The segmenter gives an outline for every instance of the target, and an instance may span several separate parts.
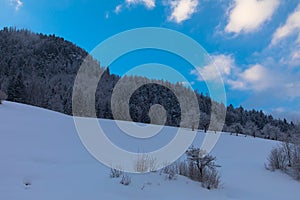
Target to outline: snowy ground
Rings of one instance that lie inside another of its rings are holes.
[[[217,190],[208,190],[201,188],[199,183],[190,180],[184,177],[180,177],[176,180],[170,181],[158,173],[138,174],[131,175],[132,183],[128,186],[119,185],[120,179],[109,179],[109,169],[98,162],[87,152],[81,143],[75,129],[72,117],[39,108],[9,102],[5,102],[0,108],[0,200],[69,200],[130,199],[192,199],[239,200],[277,200],[288,199],[286,200],[300,199],[300,184],[281,172],[272,172],[265,170],[264,163],[271,149],[277,143],[270,141],[248,137],[238,137],[223,133],[212,153],[217,159],[217,163],[221,165],[220,171],[222,178],[222,188]],[[100,120],[107,131],[111,131],[110,139],[119,146],[135,151],[141,148],[146,151],[162,146],[177,129],[167,127],[157,140],[150,140],[141,144],[136,140],[130,141],[131,137],[122,135],[115,126],[113,121]],[[199,132],[194,145],[199,146],[203,138],[203,133]],[[31,183],[27,188],[24,183]]]

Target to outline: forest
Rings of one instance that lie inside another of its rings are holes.
[[[61,38],[54,35],[37,34],[27,30],[21,30],[11,27],[5,27],[0,33],[0,90],[7,94],[7,99],[10,101],[18,102],[45,108],[67,114],[72,116],[72,94],[75,79],[80,66],[84,61],[88,65],[96,67],[102,70],[103,74],[98,84],[95,96],[96,102],[95,107],[97,118],[128,120],[126,117],[117,114],[113,115],[111,101],[113,91],[115,86],[121,78],[117,75],[111,74],[109,68],[101,67],[100,62],[90,57],[85,50]],[[182,113],[177,97],[173,93],[171,89],[174,88],[184,96],[195,94],[198,101],[198,105],[200,112],[200,116],[197,116],[197,125],[193,124],[195,120],[191,119],[185,126],[192,128],[197,128],[207,130],[211,121],[212,104],[216,105],[214,112],[226,111],[225,125],[222,127],[223,131],[239,134],[250,135],[254,137],[261,137],[276,140],[283,140],[288,137],[298,134],[300,129],[299,124],[283,119],[277,119],[270,115],[265,114],[262,110],[246,110],[241,106],[236,108],[231,104],[226,107],[224,104],[215,101],[206,94],[192,90],[179,83],[173,84],[167,81],[157,80],[150,80],[144,77],[135,76],[125,77],[121,80],[129,85],[139,82],[147,83],[136,90],[130,98],[129,105],[129,113],[133,121],[147,123],[161,123],[159,119],[155,122],[150,119],[149,111],[152,105],[159,104],[165,109],[166,119],[165,124],[169,126],[180,126],[181,116],[188,113]],[[118,109],[124,109],[121,102]]]

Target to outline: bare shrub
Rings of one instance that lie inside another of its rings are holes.
[[[188,166],[186,162],[177,162],[177,165],[178,171],[180,175],[188,177],[189,171],[188,170]]]
[[[110,173],[110,178],[118,178],[123,174],[122,170],[113,168],[111,168]]]
[[[29,179],[25,179],[24,178],[23,183],[25,189],[29,189],[30,188],[32,184],[30,180]]]
[[[220,185],[220,175],[218,174],[217,167],[221,167],[215,163],[216,158],[212,156],[207,154],[202,150],[198,148],[191,147],[186,151],[187,159],[186,161],[178,161],[163,168],[160,172],[166,175],[166,179],[172,180],[176,180],[178,174],[189,178],[195,181],[201,182],[201,186],[208,189],[217,189]]]
[[[273,149],[272,150],[268,158],[268,169],[272,170],[273,171],[278,169],[281,170],[285,171],[288,165],[288,159],[285,153],[283,148],[281,147],[277,147]]]
[[[189,173],[190,177],[192,180],[196,180],[202,182],[203,180],[204,172],[206,169],[215,170],[216,170],[217,167],[221,167],[215,163],[216,157],[214,157],[206,153],[205,151],[198,148],[197,148],[192,147],[188,149],[186,153],[188,158],[189,164]]]
[[[148,160],[149,168],[150,172],[156,172],[158,166],[157,165],[157,159],[151,156],[148,156]]]
[[[300,180],[300,146],[298,143],[296,146],[295,144],[293,148],[292,149],[292,154],[291,165],[293,172],[293,176],[296,180]]]
[[[147,161],[148,163],[148,155],[146,154],[140,154],[137,159],[134,165],[135,171],[138,172],[143,173],[148,171],[149,167]]]
[[[217,189],[219,187],[220,183],[220,175],[219,175],[217,170],[215,169],[205,169],[203,173],[202,182],[201,186],[210,190],[211,189]]]
[[[296,142],[298,141],[286,141],[279,146],[273,149],[272,150],[269,156],[267,169],[268,169],[273,171],[278,169],[288,174],[297,180],[300,180],[300,145]]]
[[[129,175],[125,174],[124,173],[120,182],[120,184],[127,186],[128,185],[131,183],[131,177]]]
[[[172,163],[172,164],[165,167],[161,170],[161,173],[164,173],[166,175],[166,179],[171,180],[176,180],[177,178],[177,174],[178,176],[179,171],[177,163]]]
[[[134,164],[134,168],[136,172],[142,173],[149,172],[154,172],[156,171],[158,166],[157,165],[157,159],[147,154],[140,154]]]

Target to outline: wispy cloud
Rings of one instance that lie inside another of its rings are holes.
[[[199,3],[199,1],[197,0],[172,0],[168,2],[171,8],[171,13],[169,17],[168,18],[169,21],[174,21],[172,22],[180,23],[191,18],[192,15],[197,11],[197,7]]]
[[[121,12],[122,8],[122,4],[120,4],[116,6],[114,11],[117,15],[118,14]]]
[[[297,34],[298,36],[297,42],[300,44],[300,4],[299,4],[293,13],[290,14],[284,25],[279,27],[275,32],[272,39],[272,45],[276,45],[279,41],[284,39],[285,38],[294,34]]]
[[[285,98],[293,98],[300,97],[300,79],[299,81],[300,74],[292,71],[288,69],[283,69],[279,66],[275,67],[273,62],[262,61],[263,64],[258,63],[254,64],[249,64],[246,68],[242,69],[243,68],[237,65],[235,59],[233,55],[218,54],[211,56],[212,60],[210,64],[200,68],[199,66],[197,69],[190,72],[192,75],[196,75],[198,81],[207,81],[216,79],[220,75],[226,85],[230,87],[231,90],[251,92],[258,93],[256,94],[267,92],[273,93],[268,98],[276,98],[280,97]],[[298,54],[294,56],[300,56]]]
[[[130,7],[136,5],[144,5],[147,9],[151,10],[151,9],[155,8],[156,4],[156,1],[154,0],[126,0],[122,3],[117,5],[114,10],[114,13],[119,14],[122,10]]]
[[[191,70],[191,74],[197,75],[197,81],[205,81],[213,80],[217,78],[220,74],[225,84],[229,85],[231,89],[236,90],[244,90],[261,91],[270,87],[272,83],[272,76],[270,72],[263,66],[259,64],[251,65],[246,69],[244,71],[240,69],[241,68],[236,66],[235,59],[232,55],[219,54],[211,56],[212,60],[210,64],[203,67],[199,67],[195,70]]]
[[[15,7],[15,10],[18,11],[23,5],[23,4],[22,0],[10,0],[10,4]]]
[[[269,89],[274,86],[275,86],[274,81],[275,78],[276,80],[276,76],[272,76],[272,72],[270,71],[264,66],[260,64],[250,65],[246,70],[237,75],[237,79],[231,82],[230,85],[233,89],[246,90],[250,90],[260,92],[264,90]],[[238,83],[240,84],[235,84]]]
[[[261,27],[266,21],[270,20],[275,11],[279,7],[280,1],[278,0],[234,0],[234,4],[229,8],[228,13],[228,22],[224,30],[229,33],[234,33],[238,34],[243,32],[245,33],[255,31]]]
[[[229,77],[236,69],[235,62],[234,58],[230,55],[220,54],[217,55],[213,55],[211,56],[212,60],[211,63],[203,67],[197,67],[197,69],[191,71],[191,74],[196,75],[198,81],[204,81],[204,79],[208,80],[212,80],[216,79],[219,74],[221,75],[225,82]]]
[[[105,13],[105,18],[108,19],[109,19],[110,15],[108,11],[106,12]]]
[[[142,4],[142,5],[146,6],[146,8],[150,9],[154,8],[156,4],[155,5],[155,0],[125,0],[125,3],[128,5]]]

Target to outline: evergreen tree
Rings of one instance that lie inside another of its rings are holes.
[[[23,77],[20,72],[16,79],[11,79],[7,90],[8,100],[16,102],[23,103],[25,102],[26,95],[25,94],[25,88],[23,78]]]

